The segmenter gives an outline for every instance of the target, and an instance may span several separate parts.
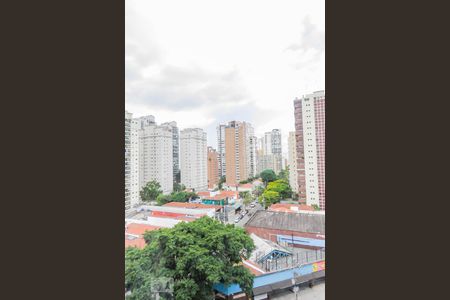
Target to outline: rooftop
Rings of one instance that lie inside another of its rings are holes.
[[[314,211],[314,208],[311,206],[306,205],[302,204],[289,204],[281,203],[277,203],[272,205],[267,209],[270,211],[290,212],[309,211]]]
[[[169,207],[177,207],[191,209],[212,209],[210,208],[217,210],[221,208],[219,206],[219,208],[215,205],[210,205],[199,203],[193,203],[183,202],[185,203],[179,202],[170,202],[165,204],[162,206]]]
[[[271,229],[286,230],[309,233],[325,234],[325,214],[301,213],[296,213],[278,212],[261,210],[255,212],[245,226],[246,227],[257,227]]]
[[[284,256],[288,256],[292,254],[292,252],[286,248],[278,244],[268,240],[263,239],[252,233],[250,236],[254,242],[255,248],[250,257],[250,260],[254,262],[260,262],[260,260],[265,260],[266,258],[273,257],[276,253],[280,253]]]
[[[136,235],[140,235],[144,234],[145,231],[152,231],[158,229],[162,227],[146,224],[130,223],[126,225],[126,233]]]

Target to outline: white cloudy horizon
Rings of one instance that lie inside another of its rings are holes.
[[[252,124],[258,137],[275,128],[281,129],[283,136],[283,152],[287,153],[287,133],[294,130],[294,114],[293,99],[325,88],[325,1],[288,0],[282,1],[234,1],[195,0],[185,1],[126,0],[125,61],[125,108],[135,116],[153,115],[158,123],[176,121],[180,129],[195,127],[203,128],[208,134],[208,145],[216,147],[216,125],[233,120],[246,121]]]

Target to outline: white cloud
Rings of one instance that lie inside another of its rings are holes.
[[[324,88],[325,82],[324,43],[324,22],[325,12],[324,1],[288,0],[279,2],[271,1],[236,1],[192,0],[188,1],[126,0],[126,108],[136,116],[154,114],[158,122],[176,120],[181,128],[190,127],[201,127],[208,132],[208,144],[215,146],[215,128],[218,123],[235,119],[252,122],[258,135],[274,128],[280,128],[284,136],[283,147],[286,152],[288,131],[294,130],[293,99],[303,94]]]

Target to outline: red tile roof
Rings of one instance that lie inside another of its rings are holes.
[[[245,184],[242,184],[238,187],[247,188],[252,188],[253,186],[253,184],[249,183]]]
[[[295,207],[299,210],[314,211],[314,208],[310,206],[302,204],[290,204],[278,203],[276,204],[272,204],[269,208],[268,210],[270,211],[285,212],[297,212],[293,209],[291,209],[291,207]]]
[[[210,205],[197,203],[192,203],[184,202],[186,203],[178,202],[170,202],[165,204],[162,206],[175,207],[187,208],[196,209],[211,209],[220,209],[220,207],[218,208],[218,207],[214,205]]]
[[[196,193],[198,194],[196,195],[201,196],[210,196],[210,192],[208,191],[201,191]]]
[[[151,225],[131,223],[127,225],[126,233],[137,235],[142,235],[146,232],[144,231],[151,231],[159,229],[160,227]]]
[[[206,215],[207,214],[200,214],[195,217],[179,216],[162,215],[158,215],[154,217],[161,218],[176,220],[180,220],[189,222],[191,221],[195,221],[196,219]]]
[[[125,238],[125,248],[130,247],[136,247],[141,249],[145,247],[145,240],[143,238],[129,239]]]
[[[219,195],[227,197],[237,197],[239,196],[239,192],[237,191],[221,191],[221,193]]]

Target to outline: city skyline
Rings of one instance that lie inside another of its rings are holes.
[[[245,121],[252,124],[258,137],[275,128],[280,129],[283,136],[282,145],[286,156],[288,132],[294,130],[294,113],[292,103],[295,98],[324,88],[324,1],[309,3],[302,1],[288,1],[282,6],[262,1],[211,3],[204,1],[179,2],[175,1],[161,2],[131,0],[126,3],[126,109],[136,117],[156,115],[160,123],[176,121],[180,128],[202,128],[208,133],[207,145],[217,149],[216,125],[233,120]],[[173,19],[184,26],[174,26]],[[231,14],[233,23],[228,22]],[[247,21],[251,14],[252,22]],[[168,15],[172,18],[161,18]]]

